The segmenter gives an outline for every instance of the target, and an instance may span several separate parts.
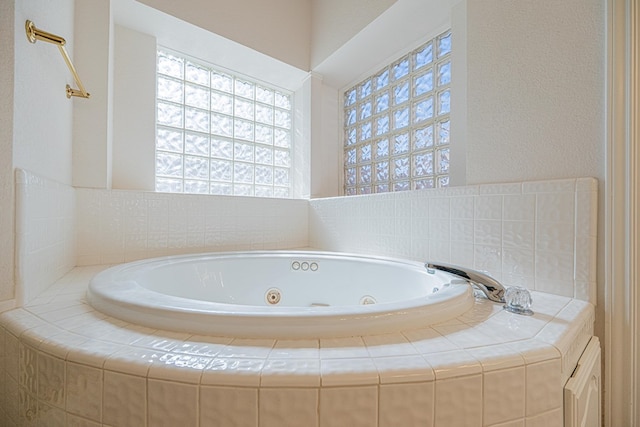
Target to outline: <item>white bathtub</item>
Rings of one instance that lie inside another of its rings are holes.
[[[457,317],[471,308],[474,300],[471,286],[444,272],[428,273],[422,263],[393,259],[323,252],[297,251],[215,253],[159,258],[119,265],[101,272],[91,280],[86,297],[93,307],[111,316],[149,327],[199,334],[252,338],[319,338],[372,335],[422,327]]]

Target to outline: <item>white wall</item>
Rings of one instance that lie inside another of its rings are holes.
[[[310,0],[241,0],[228,1],[222,0],[185,0],[178,2],[171,0],[140,0],[145,4],[239,43],[303,70],[309,70],[311,20],[310,15]]]

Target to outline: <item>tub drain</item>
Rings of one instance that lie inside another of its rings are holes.
[[[266,292],[265,297],[265,299],[268,304],[274,305],[279,303],[281,299],[281,291],[277,288],[271,288]]]

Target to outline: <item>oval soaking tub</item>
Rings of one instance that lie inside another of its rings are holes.
[[[114,317],[149,327],[198,334],[253,338],[318,338],[372,335],[422,327],[457,317],[472,307],[474,302],[472,286],[447,273],[436,271],[427,272],[422,263],[395,259],[325,252],[299,251],[250,251],[246,252],[214,253],[156,258],[119,265],[99,273],[90,281],[86,297],[94,308]]]

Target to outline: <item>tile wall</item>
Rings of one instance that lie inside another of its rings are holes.
[[[330,250],[363,253],[451,263],[486,271],[507,285],[519,285],[532,289],[596,302],[596,261],[597,181],[592,178],[472,186],[312,200],[309,220],[310,246]]]
[[[75,225],[76,221],[75,204],[75,192],[72,187],[44,178],[23,170],[16,170],[16,268],[17,304],[22,305],[35,297],[76,265],[75,250]]]

